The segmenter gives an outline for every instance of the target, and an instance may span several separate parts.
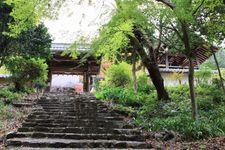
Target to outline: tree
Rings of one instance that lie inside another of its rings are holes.
[[[195,99],[194,84],[194,62],[195,56],[194,47],[204,44],[208,44],[210,50],[213,40],[218,38],[214,37],[222,30],[224,34],[224,27],[218,22],[224,22],[224,15],[221,13],[211,13],[220,8],[224,8],[223,1],[219,0],[212,0],[214,1],[206,0],[188,0],[184,1],[178,0],[174,0],[170,1],[166,0],[155,0],[164,4],[165,8],[163,9],[168,13],[164,15],[170,23],[164,27],[172,31],[172,34],[175,33],[179,43],[182,43],[184,53],[187,57],[189,61],[189,86],[191,98],[192,106],[192,115],[193,119],[197,119],[197,107]],[[201,39],[201,43],[197,40],[195,39]],[[199,20],[204,21],[203,22],[198,23]],[[214,20],[212,25],[211,20]],[[199,37],[204,36],[204,39]],[[212,19],[214,18],[220,18],[218,19]]]
[[[19,55],[25,57],[37,57],[45,59],[49,59],[51,56],[51,52],[50,47],[51,49],[51,44],[52,40],[50,34],[48,33],[48,29],[43,25],[45,24],[40,24],[36,27],[31,28],[26,31],[21,32],[21,33],[18,37],[14,39],[11,47],[9,48],[15,52],[11,54],[14,54]]]
[[[46,27],[42,24],[37,25],[39,26],[34,26],[26,31],[22,31],[17,37],[13,37],[7,34],[6,33],[10,31],[8,24],[14,22],[14,18],[11,17],[10,14],[12,11],[12,7],[6,4],[1,1],[0,6],[1,17],[0,18],[0,66],[4,65],[5,60],[14,55],[18,55],[26,57],[33,57],[33,56],[37,57],[46,58],[50,57],[51,38]]]
[[[154,44],[158,43],[149,38],[154,32],[149,26],[148,19],[142,12],[138,10],[138,2],[134,1],[117,1],[117,9],[114,14],[110,22],[104,26],[100,32],[100,36],[93,41],[92,47],[98,55],[103,55],[107,58],[113,60],[119,59],[117,56],[121,55],[126,57],[128,56],[123,54],[134,54],[132,53],[138,54],[144,65],[147,69],[149,73],[151,79],[157,90],[157,95],[159,100],[168,100],[169,98],[167,91],[165,90],[164,83],[163,79],[159,71],[159,68],[157,62],[157,53],[160,49],[162,45],[159,42],[157,48],[154,48]],[[151,42],[156,42],[153,44]]]
[[[10,15],[13,19],[14,21],[9,23],[9,31],[7,31],[7,34],[14,37],[18,36],[21,32],[33,27],[40,23],[41,19],[43,19],[43,17],[55,17],[57,16],[57,12],[58,10],[64,2],[65,1],[59,0],[28,0],[30,1],[24,0],[1,0],[1,4],[6,4],[12,8],[12,11],[10,11]]]
[[[10,39],[10,37],[6,35],[4,35],[5,32],[9,32],[8,23],[9,23],[14,20],[13,19],[10,15],[10,13],[12,10],[12,8],[8,5],[4,3],[2,2],[4,1],[0,1],[0,65],[1,67],[4,62],[5,58],[5,57],[9,55],[10,54],[10,50],[7,49],[7,46],[8,48],[11,42],[9,39]]]
[[[10,72],[12,74],[11,79],[15,85],[15,89],[18,91],[22,91],[25,90],[26,86],[30,88],[34,86],[34,84],[44,85],[47,79],[48,72],[47,68],[48,68],[47,64],[46,64],[44,59],[36,58],[29,58],[29,59],[19,56],[17,57],[13,57],[8,60],[7,59],[6,67]]]
[[[225,60],[224,62],[225,54],[225,50],[223,49],[222,49],[215,54],[217,59],[218,59],[218,61],[220,68],[225,68]],[[217,69],[214,58],[213,57],[213,56],[209,58],[206,62],[202,64],[203,67],[207,67],[211,69],[215,69],[213,70]]]

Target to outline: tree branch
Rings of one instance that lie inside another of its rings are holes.
[[[177,34],[179,38],[183,39],[182,35],[180,33],[172,23],[170,23],[170,24],[172,28],[169,28],[172,30]]]
[[[157,48],[155,50],[158,52],[161,46],[162,42],[161,43],[162,39],[161,41],[162,37],[162,18],[160,16],[160,22],[159,27],[160,25],[159,32],[159,40]]]
[[[169,0],[155,0],[162,3],[166,5],[172,9],[176,8],[175,7],[174,3],[173,5]]]
[[[204,4],[205,0],[202,0],[199,6],[193,11],[192,15],[195,15],[202,5]]]

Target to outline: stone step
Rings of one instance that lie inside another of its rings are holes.
[[[128,149],[136,149],[151,148],[150,144],[145,143],[145,137],[141,130],[135,129],[134,126],[130,125],[124,121],[125,118],[115,111],[110,109],[103,103],[97,100],[93,96],[85,95],[75,95],[71,93],[46,93],[37,103],[31,114],[28,117],[16,133],[9,134],[6,141],[7,149],[25,149],[29,150],[36,149],[82,149],[98,148],[107,149],[119,149],[123,148]]]
[[[139,135],[135,135],[117,134],[83,134],[65,133],[54,133],[36,132],[20,132],[16,133],[12,133],[7,135],[7,139],[18,138],[30,138],[28,137],[35,138],[53,138],[68,139],[85,140],[83,139],[92,140],[100,140],[98,139],[105,140],[112,140],[129,141],[145,141],[145,140],[144,136]]]
[[[57,122],[72,121],[84,121],[82,120],[89,121],[99,121],[110,120],[119,121],[123,121],[123,118],[117,117],[105,117],[99,118],[95,117],[97,118],[85,117],[77,117],[73,119],[67,118],[63,119],[65,118],[47,118],[49,119],[41,118],[28,118],[24,121],[31,122],[40,122],[42,121],[47,122],[45,121],[50,122]]]
[[[91,114],[103,116],[105,115],[105,116],[109,115],[114,116],[121,116],[121,115],[114,111],[105,111],[101,110],[97,111],[89,111],[89,113],[85,112],[86,111],[82,112],[84,111],[73,110],[72,113],[70,111],[69,113],[73,114],[71,115],[74,116],[74,113],[82,115],[93,115]],[[62,113],[65,113],[65,111],[61,110],[63,111],[53,112],[48,112],[41,110],[43,111],[38,110],[40,111],[34,111],[29,115],[35,115],[39,116],[46,115],[52,116],[53,115],[58,115]]]
[[[91,112],[89,113],[94,112],[100,112],[105,110],[98,109],[100,110],[92,109],[78,109],[74,108],[70,110],[66,109],[68,110],[66,110],[62,108],[58,108],[56,109],[41,109],[43,110],[38,112],[41,112],[50,113],[65,112],[71,113],[78,112],[84,112],[88,113]]]
[[[42,100],[42,101],[40,100],[36,103],[39,104],[54,104],[52,105],[61,104],[72,104],[79,103],[79,105],[85,104],[90,105],[102,105],[103,107],[103,103],[99,101],[95,100],[80,100],[77,99],[73,100]]]
[[[35,126],[42,127],[83,127],[81,126],[86,127],[104,127],[109,128],[109,127],[113,128],[132,129],[133,127],[134,126],[123,123],[113,123],[115,122],[109,123],[111,122],[107,123],[93,122],[84,122],[68,123],[28,123],[26,122],[21,125],[24,127],[37,127]]]
[[[93,133],[104,134],[126,134],[130,135],[134,134],[139,135],[141,134],[141,131],[134,129],[127,129],[113,128],[109,128],[93,127],[94,128],[88,127],[60,127],[56,128],[56,127],[51,128],[45,127],[22,127],[18,129],[18,132],[39,132],[56,133],[78,133],[89,134]]]
[[[39,110],[35,110],[30,114],[39,115],[44,115],[42,114],[52,115],[66,113],[73,115],[76,113],[79,114],[86,114],[101,113],[105,113],[109,112],[107,113],[112,113],[112,114],[114,113],[115,115],[119,113],[114,112],[116,111],[102,110],[96,110],[98,111],[90,110],[86,111],[74,110],[66,111],[59,109],[58,111],[50,112],[48,110],[38,109]]]
[[[30,120],[39,119],[52,119],[56,120],[58,119],[63,120],[67,120],[67,119],[71,120],[84,119],[96,119],[94,120],[99,119],[114,120],[123,120],[123,117],[106,115],[105,116],[101,115],[103,116],[97,114],[83,115],[77,115],[73,116],[70,114],[66,114],[66,112],[64,116],[64,114],[58,115],[41,115],[37,116],[33,115],[29,115],[27,119],[32,119]]]
[[[34,147],[43,148],[140,148],[152,148],[152,145],[145,142],[131,141],[127,141],[107,140],[76,140],[62,139],[58,139],[46,138],[45,140],[41,139],[33,138],[14,138],[12,139],[8,139],[6,144],[11,146],[22,147],[31,147],[36,148]]]
[[[43,124],[78,124],[78,123],[82,125],[82,124],[86,125],[84,124],[89,124],[93,123],[98,124],[120,124],[118,125],[122,124],[126,124],[125,123],[124,121],[106,120],[101,120],[103,119],[99,120],[100,119],[96,120],[91,120],[85,119],[83,120],[64,120],[63,122],[60,120],[55,120],[50,122],[49,120],[37,120],[33,121],[35,120],[28,121],[30,120],[26,120],[25,123]]]
[[[7,150],[58,150],[58,148],[39,148],[25,147],[18,147],[20,148],[9,146],[11,147],[7,147]],[[127,148],[91,148],[91,150],[127,150]],[[90,148],[60,148],[60,150],[90,150]],[[150,150],[148,149],[146,149],[142,148],[142,150]],[[152,150],[153,150],[155,149],[150,149]]]

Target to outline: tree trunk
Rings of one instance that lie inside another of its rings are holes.
[[[148,65],[147,69],[149,73],[151,79],[157,91],[157,94],[158,100],[169,100],[169,96],[164,86],[164,81],[161,75],[158,67],[157,64],[150,64],[149,66],[149,62],[144,62],[144,64]]]
[[[132,64],[133,62],[132,66],[132,70],[133,82],[134,92],[137,93],[138,88],[137,83],[136,70],[136,52],[133,53],[133,57]]]
[[[130,37],[130,40],[133,47],[136,51],[139,56],[140,56],[142,61],[144,65],[147,69],[149,73],[151,79],[156,89],[157,93],[158,100],[163,100],[165,101],[170,99],[168,94],[164,86],[164,81],[161,75],[158,67],[157,62],[153,61],[149,57],[146,53],[145,50],[136,37]],[[151,48],[153,47],[148,47]]]
[[[194,61],[193,57],[194,55],[190,46],[189,28],[189,27],[186,21],[180,21],[182,30],[183,37],[182,35],[181,39],[183,42],[185,49],[185,51],[189,61],[189,72],[188,76],[189,88],[191,101],[192,109],[192,117],[195,121],[197,118],[197,106],[195,97],[194,80]],[[177,34],[181,35],[178,33],[177,33]]]
[[[211,49],[212,53],[216,64],[219,75],[220,79],[221,87],[224,93],[225,96],[225,89],[223,81],[223,79],[219,65],[217,58],[212,48]]]
[[[194,62],[193,58],[190,57],[189,60],[189,72],[188,76],[189,86],[190,95],[191,99],[192,111],[192,117],[195,121],[197,118],[197,106],[195,98],[194,83],[194,65],[193,61]]]

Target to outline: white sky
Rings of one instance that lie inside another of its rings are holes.
[[[112,13],[115,8],[114,0],[92,0],[92,4],[90,6],[89,2],[90,0],[83,0],[83,2],[79,3],[80,0],[66,0],[66,2],[59,12],[59,14],[58,19],[54,20],[46,20],[44,21],[45,25],[49,28],[49,31],[52,36],[54,41],[52,42],[61,43],[70,43],[82,37],[85,37],[92,38],[97,35],[98,32],[97,32],[100,27],[109,20]]]

